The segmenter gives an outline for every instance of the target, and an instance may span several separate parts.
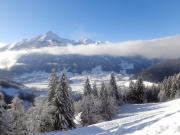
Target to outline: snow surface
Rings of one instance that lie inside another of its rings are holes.
[[[178,99],[171,101],[162,103],[158,103],[136,104],[130,104],[121,106],[118,114],[114,120],[104,122],[88,126],[88,127],[79,128],[72,130],[61,132],[55,132],[45,133],[42,135],[180,135],[180,99]]]

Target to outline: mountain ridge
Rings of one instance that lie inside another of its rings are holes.
[[[107,42],[101,41],[95,41],[91,39],[87,38],[82,39],[75,41],[77,40],[73,40],[65,38],[60,37],[59,35],[51,31],[48,31],[47,33],[39,35],[29,39],[24,39],[18,42],[13,43],[9,44],[6,45],[0,48],[0,51],[11,50],[18,50],[25,49],[40,48],[44,47],[59,46],[76,45],[81,45],[98,44],[104,44]]]

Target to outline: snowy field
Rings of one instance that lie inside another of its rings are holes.
[[[114,120],[109,121],[96,124],[88,126],[88,127],[79,128],[72,130],[61,132],[53,132],[42,134],[45,135],[180,135],[180,99],[162,103],[134,104],[123,105],[120,109],[118,114]]]

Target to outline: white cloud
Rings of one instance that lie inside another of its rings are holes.
[[[8,51],[0,52],[0,69],[9,69],[14,65],[15,65],[19,57],[20,57],[26,53],[23,49],[22,51]]]
[[[15,65],[17,61],[21,56],[33,53],[49,54],[54,55],[72,54],[87,55],[102,55],[123,56],[128,56],[141,55],[148,58],[180,58],[180,36],[171,36],[173,37],[168,37],[164,38],[149,40],[141,40],[131,41],[116,43],[111,43],[99,45],[92,44],[88,45],[80,45],[74,46],[70,45],[65,47],[46,47],[39,49],[33,49],[14,51],[8,51],[0,52],[0,68],[10,68],[14,65]]]
[[[172,36],[174,37],[169,37],[157,39],[149,40],[140,40],[123,42],[117,43],[113,43],[98,45],[93,44],[89,45],[68,46],[66,47],[58,47],[44,48],[40,50],[35,49],[34,52],[44,53],[55,54],[53,55],[66,54],[72,54],[91,55],[103,55],[122,56],[128,56],[141,55],[148,58],[180,58],[180,36]]]
[[[4,43],[0,43],[0,48],[4,47],[6,44]]]

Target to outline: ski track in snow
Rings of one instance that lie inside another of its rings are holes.
[[[117,116],[113,120],[100,123],[88,126],[88,127],[79,128],[72,130],[60,132],[53,132],[42,134],[45,135],[180,135],[180,99],[178,99],[171,101],[162,103],[158,103],[136,104],[128,104],[121,106]]]

